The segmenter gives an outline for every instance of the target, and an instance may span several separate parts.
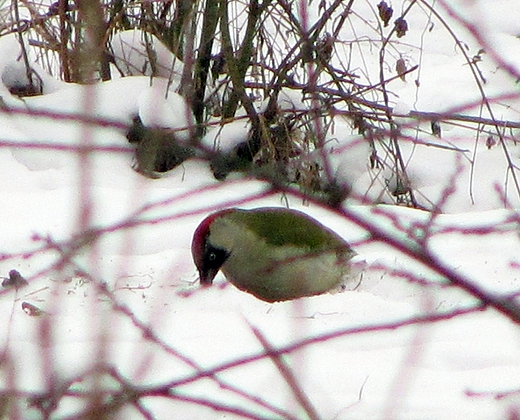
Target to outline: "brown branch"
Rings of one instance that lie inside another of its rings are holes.
[[[283,360],[280,355],[273,354],[274,348],[269,342],[259,329],[250,324],[250,326],[255,336],[259,341],[263,347],[266,353],[273,362],[293,393],[296,399],[307,414],[310,420],[319,420],[320,417],[302,387],[299,383],[295,375]]]
[[[413,325],[434,323],[448,320],[482,310],[484,306],[480,304],[468,308],[460,309],[449,312],[438,312],[411,317],[397,321],[372,325],[344,328],[328,333],[317,334],[311,337],[299,340],[295,343],[289,344],[241,358],[236,359],[219,365],[203,372],[188,376],[179,380],[173,381],[158,388],[157,392],[167,393],[169,389],[195,382],[218,373],[232,369],[267,358],[276,357],[295,352],[309,346],[349,336],[374,332],[390,331]]]

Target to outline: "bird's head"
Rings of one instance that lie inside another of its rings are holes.
[[[193,259],[199,273],[199,277],[201,285],[211,285],[215,276],[221,267],[230,255],[230,251],[221,246],[214,245],[211,241],[211,227],[213,222],[227,213],[233,211],[233,209],[227,209],[211,214],[202,221],[194,233],[191,248]]]

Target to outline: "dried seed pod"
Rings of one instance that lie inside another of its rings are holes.
[[[497,143],[497,142],[493,135],[489,135],[486,140],[486,146],[488,149],[488,150],[495,146]]]
[[[28,284],[27,280],[17,271],[17,270],[13,269],[9,271],[9,277],[4,279],[2,283],[2,287],[9,288],[13,287],[18,289]]]
[[[396,71],[401,80],[406,81],[406,74],[407,68],[405,60],[402,58],[401,58],[397,60],[396,65]]]
[[[405,19],[401,17],[397,18],[394,23],[397,37],[400,38],[405,36],[408,29],[408,25]]]
[[[22,302],[22,309],[27,315],[35,317],[37,316],[41,316],[45,314],[45,312],[34,305],[28,302]]]
[[[440,138],[441,136],[441,127],[440,122],[436,120],[432,120],[431,122],[431,126],[432,134]]]
[[[319,58],[324,62],[329,62],[332,56],[333,49],[334,45],[334,38],[327,32],[318,42],[316,46],[316,53]]]
[[[385,1],[381,1],[377,6],[379,13],[379,15],[384,24],[384,27],[387,27],[391,18],[393,14],[393,10]]]

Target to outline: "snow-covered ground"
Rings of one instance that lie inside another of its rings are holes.
[[[520,327],[493,308],[479,310],[477,298],[444,283],[440,275],[372,236],[352,220],[358,218],[401,238],[429,225],[428,247],[442,264],[494,296],[510,296],[519,292],[519,219],[516,210],[520,204],[501,147],[486,148],[485,137],[475,144],[474,131],[461,126],[446,127],[442,140],[424,133],[423,139],[457,146],[463,156],[458,159],[444,149],[403,145],[410,178],[422,206],[438,203],[459,165],[455,191],[442,208],[447,212],[431,220],[428,212],[390,205],[361,205],[352,200],[344,204],[350,219],[294,196],[271,193],[268,183],[232,175],[226,182],[215,181],[207,162],[193,158],[158,179],[148,179],[132,170],[132,153],[121,125],[101,127],[22,113],[27,110],[56,114],[80,113],[129,125],[137,113],[147,125],[185,126],[192,118],[181,97],[172,92],[165,99],[166,79],[132,76],[85,87],[44,79],[44,95],[20,100],[10,95],[5,84],[24,73],[19,73],[15,37],[0,37],[1,98],[14,112],[0,112],[0,194],[0,277],[17,269],[30,283],[19,289],[4,288],[0,293],[1,391],[16,390],[20,397],[41,395],[40,401],[1,402],[0,413],[13,418],[43,418],[34,405],[56,407],[51,418],[72,418],[91,402],[81,394],[94,389],[106,404],[121,405],[117,418],[189,419],[273,418],[370,419],[515,419],[520,413]],[[190,251],[192,232],[209,212],[232,205],[247,208],[263,206],[289,206],[306,212],[345,237],[367,263],[356,290],[270,304],[235,289],[219,274],[214,287],[200,290]],[[431,31],[424,33],[426,12],[410,22],[410,39],[424,38],[421,55],[416,48],[401,52],[422,70],[419,90],[411,75],[406,83],[397,78],[388,88],[398,95],[391,102],[401,110],[444,112],[479,99],[460,52],[437,20]],[[460,1],[455,9],[487,32],[490,44],[520,72],[520,13],[515,0],[490,1]],[[360,158],[369,152],[342,119],[327,139],[336,151],[346,144],[350,153],[332,155],[335,174],[352,183],[357,194],[370,190],[375,175]],[[519,92],[512,75],[507,75],[488,54],[481,64],[489,96]],[[519,121],[518,96],[496,102],[497,119]],[[450,20],[474,56],[479,44],[457,24]],[[93,144],[113,149],[81,156],[74,147]],[[246,125],[239,119],[226,135],[239,141]],[[504,208],[495,184],[507,190],[513,208]],[[205,140],[211,146],[220,131],[210,131]],[[518,146],[510,148],[513,163],[519,164]],[[381,186],[367,196],[382,197]],[[415,125],[402,131],[404,135],[416,133]],[[464,113],[478,115],[477,109],[464,108]],[[171,59],[161,50],[168,69]],[[132,401],[136,391],[145,396]],[[121,398],[108,398],[109,390]]]

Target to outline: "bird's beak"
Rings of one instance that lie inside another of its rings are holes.
[[[213,280],[217,274],[219,270],[218,268],[214,268],[204,271],[199,271],[199,280],[201,285],[204,286],[211,286],[213,282]]]

